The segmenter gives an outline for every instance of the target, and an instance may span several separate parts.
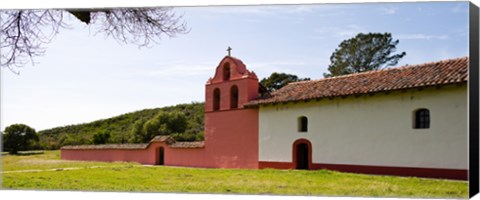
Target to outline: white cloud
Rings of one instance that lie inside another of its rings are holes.
[[[285,12],[288,13],[309,13],[317,11],[317,10],[319,7],[318,6],[308,5],[298,5],[294,6],[290,6],[294,9],[286,9]]]
[[[454,33],[456,36],[463,37],[468,36],[468,31],[469,33],[468,27],[463,27],[465,28],[460,28],[454,29],[450,32]]]
[[[319,39],[324,39],[326,35],[327,36],[332,36],[343,38],[349,38],[353,37],[359,33],[366,32],[364,28],[357,25],[352,24],[344,27],[324,27],[313,31],[318,34],[314,36],[314,38]]]
[[[312,17],[313,15],[317,17],[338,17],[352,14],[345,10],[351,7],[340,5],[327,5],[305,4],[302,5],[262,5],[240,6],[221,6],[203,7],[201,12],[204,17],[211,17],[212,15],[216,15],[241,16],[242,20],[250,22],[258,22],[268,20],[271,18],[283,20],[292,21],[297,24],[301,24]]]
[[[314,11],[314,6],[301,5],[299,6],[228,6],[208,7],[204,8],[203,7],[204,11],[215,13],[224,14],[240,14],[245,15],[243,14],[266,15],[271,15],[291,13],[310,12]]]
[[[446,35],[434,35],[416,34],[400,34],[402,35],[398,35],[395,37],[399,39],[410,40],[446,40],[450,38]]]
[[[356,35],[361,32],[362,32],[366,31],[361,27],[357,25],[349,25],[345,28],[347,29],[340,30],[336,33],[341,37],[352,37]]]
[[[254,63],[248,65],[251,66],[260,66],[258,67],[267,66],[293,66],[306,65],[306,63],[301,61],[274,61],[270,62],[266,62]]]
[[[460,3],[451,8],[451,11],[454,13],[468,13],[468,4],[464,3],[466,2],[461,2],[463,3]]]
[[[397,8],[391,7],[380,7],[379,9],[383,14],[390,15],[395,14],[397,10]]]
[[[334,15],[341,14],[346,14],[341,9],[346,7],[339,5],[319,5],[305,4],[303,5],[268,5],[236,6],[221,6],[203,7],[203,11],[222,14],[245,14],[268,15],[273,15],[294,14],[317,13],[322,10],[322,14]]]
[[[299,75],[299,72],[303,70],[298,70],[299,68],[303,68],[307,66],[307,63],[302,61],[268,61],[266,62],[257,62],[249,63],[247,67],[251,70],[254,71],[259,79],[270,76],[271,73],[275,72],[279,72]]]
[[[222,14],[251,14],[264,15],[274,13],[274,12],[279,9],[277,7],[267,6],[231,6],[225,7],[221,6],[215,7],[211,6],[213,7],[207,7],[203,8],[203,11]]]

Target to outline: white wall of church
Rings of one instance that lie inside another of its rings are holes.
[[[467,87],[464,83],[462,86],[455,85],[421,90],[410,90],[403,92],[380,93],[372,96],[366,95],[355,97],[324,99],[317,101],[281,104],[270,106],[261,106],[259,114],[259,160],[270,162],[292,162],[292,146],[297,139],[304,138],[309,140],[312,145],[312,162],[326,164],[343,164],[381,166],[412,167],[455,169],[468,169],[467,106]],[[430,129],[413,129],[414,111],[419,108],[427,108],[430,112]],[[297,127],[297,120],[298,116],[306,116],[308,120],[308,132],[298,132]]]

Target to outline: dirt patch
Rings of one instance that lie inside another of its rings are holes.
[[[19,161],[19,163],[26,164],[40,165],[43,164],[53,164],[68,163],[72,161],[60,160],[51,160],[35,159],[31,159],[29,160],[23,160]]]

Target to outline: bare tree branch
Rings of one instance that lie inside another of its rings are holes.
[[[96,33],[105,33],[107,37],[112,37],[118,41],[128,44],[135,44],[139,46],[150,46],[151,43],[159,43],[163,36],[174,37],[178,34],[182,34],[189,33],[184,22],[180,23],[182,16],[177,16],[172,12],[172,8],[164,7],[159,8],[131,8],[107,10],[95,12],[92,12],[92,18],[91,23],[100,25]]]
[[[111,37],[122,43],[130,44],[135,44],[140,47],[149,46],[153,43],[158,43],[163,36],[174,37],[178,34],[183,34],[188,33],[185,22],[181,22],[182,16],[177,16],[172,12],[172,8],[161,8],[130,8],[108,9],[76,10],[19,10],[5,11],[0,14],[0,19],[1,29],[0,36],[1,40],[0,47],[0,66],[7,68],[13,72],[18,74],[17,68],[25,65],[30,62],[34,64],[34,57],[43,56],[45,52],[44,45],[51,42],[61,28],[66,28],[69,26],[64,22],[63,17],[64,13],[69,13],[86,24],[98,28],[97,33],[104,33],[107,38]]]
[[[0,61],[0,65],[9,69],[13,72],[19,74],[13,67],[19,67],[23,66],[29,62],[29,58],[33,65],[33,57],[44,55],[45,51],[41,44],[49,43],[58,32],[59,29],[66,26],[63,22],[63,15],[62,11],[56,10],[45,10],[41,11],[37,10],[20,10],[16,11],[5,11],[0,15],[2,27],[0,34],[1,41],[0,48],[1,56]]]

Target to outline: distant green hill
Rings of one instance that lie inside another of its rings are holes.
[[[203,140],[204,120],[204,103],[198,103],[194,102],[189,104],[182,104],[160,108],[146,109],[124,114],[106,119],[99,120],[88,123],[58,127],[40,131],[38,132],[40,141],[38,142],[41,149],[58,149],[63,146],[69,145],[92,144],[93,135],[100,133],[108,133],[110,136],[107,143],[129,143],[131,136],[133,125],[138,121],[146,121],[151,119],[161,111],[168,112],[176,111],[184,113],[187,119],[187,128],[185,133],[176,134],[172,136],[177,140],[182,141]]]

